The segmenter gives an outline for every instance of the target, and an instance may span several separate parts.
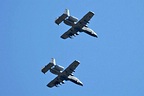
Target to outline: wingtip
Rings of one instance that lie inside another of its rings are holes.
[[[89,11],[90,13],[94,15],[95,13],[91,11]]]
[[[63,36],[60,37],[63,39],[67,39],[68,38],[64,38]]]
[[[80,61],[76,60],[74,61],[80,64]]]

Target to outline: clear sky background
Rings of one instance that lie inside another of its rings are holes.
[[[93,96],[144,96],[144,0],[70,0],[8,0],[0,0],[0,96]],[[59,16],[63,13],[66,8],[70,9],[70,14],[80,19],[89,11],[93,11],[95,14],[91,20],[88,26],[97,32],[99,38],[95,38],[83,33],[73,39],[68,39],[64,40],[59,37],[71,27],[64,24],[60,24],[60,27],[54,23],[55,18]],[[57,64],[64,66],[65,68],[71,63],[75,60],[79,60],[80,64],[77,68],[74,74],[77,77],[83,82],[84,86],[82,87],[75,84],[69,81],[63,85],[59,87],[49,88],[46,86],[50,81],[56,77],[56,76],[48,72],[45,76],[41,71],[41,68],[45,66],[51,59],[53,56],[56,60]]]

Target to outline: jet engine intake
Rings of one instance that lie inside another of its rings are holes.
[[[74,25],[74,22],[69,20],[70,19],[66,19],[65,21],[64,19],[64,23],[67,25],[72,26]]]
[[[59,71],[55,69],[50,69],[50,72],[56,75],[60,74],[60,71]]]
[[[79,19],[73,16],[69,16],[68,19],[69,20],[73,22],[77,22],[78,20]]]
[[[64,69],[65,68],[59,65],[55,65],[53,69],[60,71],[63,71]]]

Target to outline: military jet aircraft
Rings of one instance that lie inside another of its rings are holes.
[[[58,25],[63,21],[65,24],[71,26],[71,28],[60,37],[63,39],[67,39],[68,37],[71,38],[74,36],[79,35],[79,32],[84,32],[94,37],[99,37],[97,35],[92,29],[88,28],[87,23],[89,23],[90,19],[93,17],[94,13],[90,11],[80,20],[79,20],[75,17],[74,16],[70,16],[69,10],[67,8],[64,13],[55,20],[55,23]]]
[[[50,72],[56,75],[59,75],[49,83],[46,85],[51,88],[54,86],[58,87],[58,84],[60,84],[60,85],[65,83],[64,80],[66,81],[70,80],[68,81],[72,81],[72,82],[81,86],[83,86],[83,83],[77,78],[72,74],[78,65],[80,64],[79,61],[76,60],[71,64],[64,70],[64,67],[60,66],[61,65],[56,65],[55,59],[53,58],[52,57],[52,61],[49,63],[43,68],[42,69],[41,71],[45,74],[49,69],[50,71]]]

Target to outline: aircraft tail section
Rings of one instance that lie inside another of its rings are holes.
[[[68,9],[65,9],[64,15],[65,14],[68,16],[70,16],[70,13]]]
[[[41,69],[43,70],[41,70],[44,74],[54,66],[56,65],[55,59],[53,57],[51,61],[52,62],[50,62],[43,68]]]
[[[58,26],[62,21],[66,20],[64,19],[67,18],[69,16],[70,16],[69,10],[67,9],[65,9],[65,12],[55,20],[55,22]]]
[[[52,58],[50,63],[54,63],[52,64],[56,65],[56,62],[54,58]]]
[[[51,63],[55,66],[51,68],[50,71],[52,73],[56,75],[58,75],[60,72],[64,70],[64,67],[56,64],[56,62],[54,58],[52,58]]]

